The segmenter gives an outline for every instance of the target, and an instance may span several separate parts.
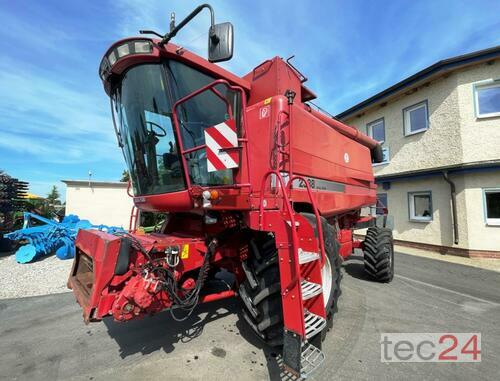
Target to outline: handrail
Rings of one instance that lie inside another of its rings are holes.
[[[173,119],[175,132],[181,154],[181,158],[183,166],[183,170],[186,183],[188,189],[192,189],[185,153],[184,146],[177,116],[177,109],[179,105],[207,90],[211,90],[217,96],[223,96],[217,90],[213,89],[217,85],[222,84],[226,85],[231,90],[240,92],[241,96],[242,112],[242,117],[243,121],[242,125],[242,134],[245,139],[237,140],[244,143],[244,150],[246,159],[246,163],[248,183],[251,184],[251,175],[249,159],[248,140],[248,128],[245,109],[246,103],[246,93],[240,86],[233,86],[226,80],[222,79],[218,79],[196,90],[175,102],[172,108]],[[197,148],[201,149],[201,146],[198,146]],[[225,104],[228,105],[227,99]],[[230,186],[229,187],[234,186],[234,184]]]
[[[132,198],[134,198],[134,195],[130,192],[131,186],[131,180],[128,181],[127,190],[127,195]]]
[[[316,219],[317,223],[318,233],[319,244],[321,253],[321,264],[323,265],[325,262],[325,254],[326,256],[324,245],[324,239],[321,218],[319,214],[317,206],[312,194],[312,190],[308,181],[303,177],[299,175],[294,175],[290,180],[288,184],[290,188],[290,193],[291,195],[293,181],[297,179],[301,181],[305,184],[307,190],[308,196],[311,202]]]
[[[137,223],[139,210],[134,204],[132,207],[129,223],[129,232],[131,233],[135,233],[137,229]]]
[[[292,246],[297,259],[295,262],[295,275],[292,279],[292,284],[297,281],[299,281],[300,267],[298,259],[298,251],[299,243],[298,239],[293,211],[291,207],[290,200],[285,187],[282,176],[280,175],[278,171],[272,170],[266,173],[262,179],[260,196],[259,205],[259,226],[261,230],[263,228],[264,204],[264,195],[265,185],[267,180],[271,174],[275,175],[280,184],[283,195],[284,201],[290,220],[292,235]]]
[[[283,110],[278,111],[277,120],[277,131],[276,144],[278,148],[279,153],[283,155],[289,156],[290,154],[281,148],[284,148],[287,144],[281,145],[279,140],[281,132],[285,130],[286,126],[285,127],[286,122],[289,126],[289,113]],[[281,115],[285,115],[286,119],[282,122],[281,121]]]
[[[272,61],[271,59],[267,59],[267,60],[263,62],[253,69],[252,73],[255,79],[255,74],[258,69],[269,63],[272,63]],[[270,68],[269,66],[263,73],[267,72]]]
[[[288,90],[285,94],[288,98],[288,129],[289,133],[288,142],[288,147],[289,151],[288,153],[289,175],[290,180],[293,176],[293,154],[292,156],[293,149],[292,138],[293,132],[292,134],[293,119],[292,121],[293,115],[293,109],[292,111],[293,104],[293,100],[295,96],[295,92]],[[291,187],[290,189],[290,196],[291,194]]]

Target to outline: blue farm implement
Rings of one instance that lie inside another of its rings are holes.
[[[76,215],[69,215],[64,218],[62,222],[57,222],[32,213],[24,213],[24,219],[23,228],[15,231],[6,235],[7,238],[13,241],[26,242],[16,251],[16,261],[20,263],[28,263],[45,256],[55,253],[59,259],[69,259],[74,257],[75,253],[75,247],[74,242],[77,234],[80,229],[94,229],[106,231],[110,233],[123,230],[121,228],[102,225],[93,225],[87,220],[80,220]]]

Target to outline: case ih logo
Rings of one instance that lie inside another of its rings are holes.
[[[216,171],[239,167],[239,162],[238,141],[235,123],[233,118],[212,127],[206,128],[204,132],[206,145],[207,165],[208,172]]]

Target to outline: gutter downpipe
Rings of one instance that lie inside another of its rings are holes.
[[[451,202],[452,206],[452,218],[454,238],[454,243],[457,244],[459,243],[459,238],[458,225],[457,218],[456,195],[456,190],[455,183],[449,178],[448,171],[444,171],[442,172],[444,180],[450,185]]]

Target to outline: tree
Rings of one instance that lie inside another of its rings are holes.
[[[46,199],[34,199],[29,201],[27,206],[27,210],[35,213],[47,218],[51,219],[56,216],[56,206],[59,206],[61,203],[60,198],[60,194],[55,184],[47,195]]]
[[[122,173],[122,176],[120,181],[123,182],[129,182],[130,180],[130,176],[128,171],[126,170],[125,169]]]
[[[59,192],[56,186],[55,185],[51,188],[53,189],[48,193],[47,198],[46,198],[49,203],[51,206],[60,204],[60,199],[59,201],[60,196]]]
[[[50,219],[54,217],[55,213],[55,209],[47,199],[33,199],[28,202],[27,203],[27,211],[37,214],[43,217],[48,218]]]

